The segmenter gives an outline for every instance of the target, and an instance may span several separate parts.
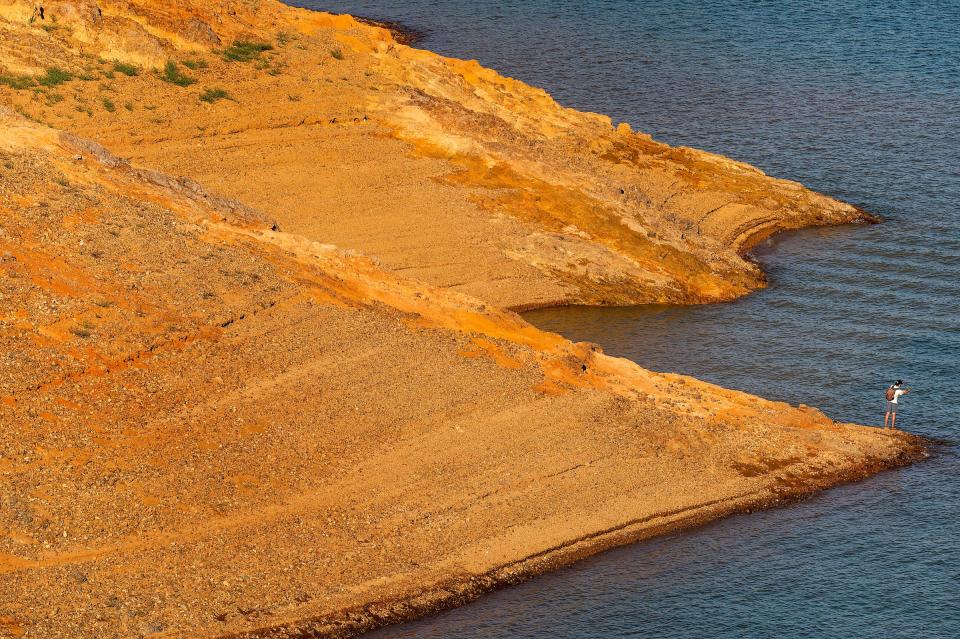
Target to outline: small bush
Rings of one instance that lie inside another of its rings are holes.
[[[128,101],[124,105],[125,109],[132,112],[134,109],[134,105],[133,103]]]
[[[33,87],[35,83],[34,79],[28,76],[17,76],[4,74],[0,74],[0,85],[7,86],[15,90],[24,90]]]
[[[74,326],[69,329],[70,333],[78,337],[83,338],[88,338],[92,336],[93,325],[86,321],[79,326]]]
[[[166,65],[162,74],[161,73],[161,78],[166,81],[181,87],[186,87],[195,83],[196,79],[182,73],[175,62],[169,61]]]
[[[279,47],[284,47],[293,39],[293,35],[290,32],[282,31],[277,34],[277,43]]]
[[[260,54],[265,51],[272,50],[273,46],[267,43],[237,40],[229,47],[223,51],[224,58],[229,61],[242,62],[248,62],[259,58]]]
[[[200,100],[209,103],[213,103],[223,99],[233,100],[233,99],[228,92],[219,88],[212,88],[203,92],[199,97]]]
[[[64,96],[57,93],[48,93],[46,96],[46,100],[47,104],[51,106],[60,102],[64,100]]]
[[[181,63],[186,67],[192,70],[207,69],[209,65],[206,61],[202,59],[196,60],[185,60]]]
[[[117,61],[113,65],[113,71],[119,73],[126,75],[131,77],[139,75],[140,70],[137,66],[130,64]]]
[[[332,57],[338,60],[344,60],[345,57],[341,49],[335,49],[330,52]]]
[[[15,109],[16,112],[27,120],[40,123],[40,120],[34,117],[28,112],[21,107],[17,106]]]
[[[112,101],[108,99],[104,99],[103,102],[104,109],[108,112],[112,113],[116,111],[116,106]]]
[[[52,67],[47,69],[46,74],[37,79],[37,81],[41,86],[52,87],[57,86],[73,79],[73,75],[66,71],[57,67]]]

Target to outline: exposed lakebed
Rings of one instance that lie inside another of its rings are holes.
[[[772,175],[789,178],[887,217],[884,225],[810,230],[774,238],[756,250],[771,280],[770,288],[733,303],[693,308],[557,309],[528,313],[529,321],[577,340],[589,340],[654,370],[680,372],[775,399],[818,406],[833,418],[871,424],[882,420],[882,386],[901,376],[916,390],[905,402],[899,422],[906,429],[951,442],[960,439],[956,405],[960,344],[960,113],[960,4],[948,1],[933,8],[776,2],[767,4],[604,2],[531,2],[471,3],[372,0],[300,3],[306,6],[401,21],[428,33],[417,45],[451,56],[470,58],[547,90],[565,105],[609,114],[665,142],[700,147],[755,164]],[[381,631],[377,637],[860,637],[952,637],[960,634],[960,455],[948,444],[932,460],[828,492],[796,506],[732,518],[674,537],[620,549],[430,619]]]

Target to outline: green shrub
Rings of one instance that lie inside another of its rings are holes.
[[[199,97],[200,100],[205,102],[212,103],[216,102],[222,99],[232,100],[233,99],[228,92],[219,88],[212,88],[203,92]]]
[[[164,68],[161,78],[166,81],[181,87],[186,87],[195,83],[196,79],[182,73],[174,61],[169,61]]]
[[[47,70],[45,75],[37,79],[37,82],[41,85],[48,87],[52,87],[57,86],[73,79],[73,75],[66,71],[57,67],[50,67]]]
[[[206,61],[202,59],[196,60],[185,60],[181,63],[186,67],[192,70],[207,69],[209,65]]]
[[[126,75],[131,77],[139,75],[140,71],[138,67],[134,65],[117,61],[113,65],[113,71],[119,73]]]
[[[22,90],[30,88],[35,85],[34,79],[28,76],[17,76],[4,74],[0,74],[0,85],[4,85],[16,90]]]
[[[103,105],[106,111],[112,113],[116,111],[116,106],[112,101],[108,99],[103,99]]]
[[[261,53],[273,49],[272,45],[267,43],[247,41],[243,40],[236,40],[232,45],[223,51],[224,58],[229,61],[242,62],[248,62],[255,59],[258,59]]]
[[[330,52],[332,57],[338,60],[344,60],[345,57],[341,49],[335,49]]]

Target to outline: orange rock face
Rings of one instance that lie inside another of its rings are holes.
[[[44,19],[34,16],[32,3],[0,0],[0,160],[0,637],[247,637],[346,636],[453,604],[612,546],[795,497],[922,456],[921,442],[904,434],[833,422],[815,409],[791,407],[675,375],[658,374],[534,328],[506,308],[561,303],[702,302],[739,296],[762,283],[762,274],[739,254],[761,235],[802,225],[850,222],[864,216],[856,209],[721,157],[661,145],[599,116],[560,108],[544,93],[477,66],[399,45],[385,29],[263,1],[155,2],[149,0],[44,3]]]

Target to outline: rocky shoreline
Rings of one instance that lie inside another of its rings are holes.
[[[354,18],[360,23],[379,28],[385,29],[389,31],[394,41],[401,44],[409,46],[416,44],[425,38],[427,34],[421,30],[397,21],[388,20],[355,15]]]
[[[789,506],[830,488],[863,480],[877,473],[919,462],[928,456],[927,447],[932,443],[916,436],[908,436],[914,446],[896,459],[877,460],[835,476],[823,477],[815,484],[792,485],[772,494],[751,494],[717,503],[709,503],[687,512],[675,512],[646,517],[641,521],[626,522],[614,528],[601,531],[496,568],[482,575],[473,575],[451,580],[389,600],[376,601],[357,608],[338,611],[334,614],[225,636],[221,639],[307,639],[317,637],[350,638],[387,626],[408,622],[467,604],[493,591],[522,583],[538,576],[564,567],[610,549],[671,534],[702,525],[721,518],[765,509]]]

